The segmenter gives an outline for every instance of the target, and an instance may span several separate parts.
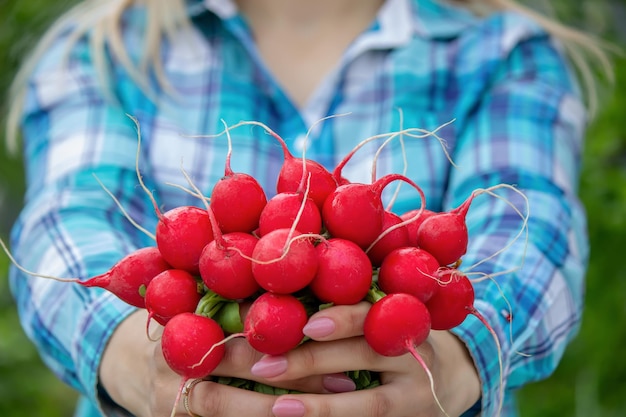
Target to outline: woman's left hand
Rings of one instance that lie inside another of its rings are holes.
[[[462,342],[453,334],[443,331],[432,331],[428,339],[417,349],[431,373],[434,385],[434,394],[426,372],[415,358],[410,354],[394,357],[386,357],[377,354],[369,347],[363,336],[363,321],[371,304],[363,302],[352,306],[335,306],[316,313],[309,321],[304,333],[313,339],[281,357],[264,357],[253,366],[253,374],[266,378],[269,384],[299,379],[314,375],[327,375],[325,379],[326,389],[334,394],[309,394],[283,395],[276,399],[272,411],[276,417],[322,416],[327,417],[341,417],[353,415],[362,417],[377,416],[445,416],[442,407],[449,416],[458,416],[472,406],[480,397],[480,380],[471,358]],[[367,370],[380,372],[381,385],[375,388],[353,391],[344,389],[345,379],[339,380],[340,386],[336,386],[332,376],[350,370]]]

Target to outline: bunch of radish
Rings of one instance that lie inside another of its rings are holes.
[[[373,303],[364,323],[365,341],[380,355],[395,356],[411,353],[432,377],[416,348],[425,341],[431,330],[448,330],[462,323],[468,314],[475,314],[488,326],[474,307],[473,283],[457,268],[467,248],[468,234],[465,218],[475,193],[456,209],[446,212],[435,212],[425,209],[425,197],[419,186],[402,174],[384,175],[368,184],[348,182],[341,174],[342,168],[361,144],[331,172],[314,160],[291,155],[283,139],[266,126],[255,122],[246,122],[262,126],[280,143],[284,152],[284,163],[276,182],[276,193],[269,199],[260,184],[249,174],[231,171],[229,150],[223,177],[214,185],[209,198],[204,197],[185,174],[200,202],[197,206],[181,206],[162,213],[150,193],[158,220],[154,236],[156,246],[139,249],[122,259],[105,274],[85,280],[50,277],[36,274],[17,265],[4,244],[0,242],[12,261],[25,273],[106,289],[133,306],[147,309],[150,319],[164,326],[161,342],[165,360],[182,378],[181,388],[188,379],[207,377],[223,358],[225,342],[233,337],[244,337],[255,350],[268,355],[284,354],[304,342],[303,328],[311,314],[329,305],[346,305],[368,300]],[[387,186],[397,180],[415,188],[420,208],[398,215],[385,208],[381,196]],[[241,318],[238,307],[245,303],[247,313]],[[145,191],[149,193],[137,168],[139,180]]]

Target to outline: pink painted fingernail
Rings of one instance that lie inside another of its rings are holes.
[[[304,326],[303,331],[304,334],[314,339],[322,338],[328,336],[334,332],[336,328],[335,322],[331,319],[322,317],[323,318],[317,318],[310,321]]]
[[[356,385],[354,381],[350,378],[344,374],[331,374],[323,376],[323,385],[326,390],[333,393],[350,392],[356,390]]]
[[[306,411],[304,405],[301,401],[293,399],[282,399],[275,402],[272,408],[273,416],[280,417],[303,417]]]
[[[256,376],[267,378],[274,377],[279,375],[283,373],[287,370],[288,364],[286,357],[282,356],[265,356],[253,365],[250,372]]]

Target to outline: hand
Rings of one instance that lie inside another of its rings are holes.
[[[146,310],[138,310],[123,321],[115,330],[104,352],[99,371],[100,382],[114,402],[137,417],[169,416],[173,408],[178,390],[182,381],[181,377],[172,371],[164,361],[158,341],[163,328],[154,321],[150,322],[150,338],[146,332],[147,314]],[[181,403],[182,415],[186,415]]]
[[[381,372],[382,385],[371,389],[328,395],[302,394],[281,396],[274,403],[272,410],[277,417],[318,416],[337,417],[349,415],[368,416],[438,416],[445,415],[436,403],[427,374],[415,358],[408,354],[398,357],[384,357],[377,354],[368,346],[362,335],[363,321],[370,305],[364,302],[353,306],[336,306],[317,313],[310,319],[306,332],[313,339],[320,342],[308,342],[281,358],[263,358],[254,368],[260,369],[272,384],[278,384],[282,381],[295,380],[315,374],[333,374],[344,371],[365,369]],[[472,361],[462,342],[449,332],[438,332],[432,331],[428,340],[417,348],[432,373],[436,395],[447,414],[451,416],[460,415],[478,400],[480,393],[480,381]],[[270,367],[263,363],[285,363],[283,372],[269,372]]]
[[[139,310],[121,323],[113,334],[103,356],[99,372],[101,383],[111,398],[120,406],[139,417],[170,417],[183,380],[180,376],[172,371],[164,360],[158,340],[163,328],[154,322],[150,326],[151,334],[149,339],[146,332],[147,314],[145,310]],[[189,409],[199,416],[239,417],[243,415],[251,417],[268,417],[275,399],[275,395],[268,395],[207,381],[203,381],[194,385],[189,400]],[[253,375],[251,371],[252,366],[261,359],[262,355],[251,348],[244,339],[235,339],[227,342],[224,359],[216,369],[213,375],[236,377],[268,383],[267,379]],[[279,387],[312,393],[319,393],[349,389],[351,381],[343,375],[321,375],[315,374],[301,377],[294,380],[282,379],[274,385]],[[189,416],[180,400],[176,405],[176,416]]]

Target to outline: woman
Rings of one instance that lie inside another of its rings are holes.
[[[136,118],[142,132],[141,175],[163,210],[199,201],[169,183],[181,183],[181,160],[197,186],[207,195],[224,171],[226,141],[190,136],[215,134],[244,119],[263,122],[284,137],[294,153],[302,152],[309,127],[314,126],[306,142],[307,156],[331,168],[363,138],[408,127],[439,131],[456,166],[452,165],[435,139],[404,140],[409,160],[406,174],[423,188],[431,211],[455,208],[476,189],[502,184],[515,185],[525,196],[531,210],[526,241],[514,239],[526,225],[515,208],[525,205],[519,194],[504,188],[500,198],[476,197],[467,218],[471,241],[463,261],[475,273],[498,278],[475,283],[476,307],[495,330],[501,349],[481,322],[472,317],[451,331],[434,332],[419,348],[434,376],[436,398],[422,368],[410,357],[381,357],[368,350],[361,332],[367,304],[326,309],[310,319],[306,334],[315,340],[283,356],[262,357],[241,340],[228,342],[226,357],[213,374],[243,378],[299,390],[304,394],[276,397],[205,381],[193,385],[184,405],[177,404],[176,415],[225,416],[442,415],[436,397],[448,415],[515,415],[514,390],[550,375],[579,325],[587,255],[584,214],[576,195],[586,115],[578,83],[563,50],[579,61],[583,81],[592,89],[589,66],[579,59],[586,52],[605,57],[586,37],[533,14],[506,0],[442,2],[433,0],[203,1],[153,0],[137,3],[122,0],[83,2],[56,23],[15,80],[12,137],[21,129],[28,181],[25,207],[12,232],[12,247],[18,261],[26,268],[50,275],[88,277],[102,272],[131,250],[154,243],[131,224],[94,178],[94,174],[138,223],[152,231],[157,220],[150,199],[137,185],[136,166],[137,132],[129,114]],[[28,277],[13,268],[10,279],[24,327],[51,369],[83,395],[76,416],[118,415],[161,416],[169,414],[181,379],[165,365],[159,346],[145,335],[146,315],[105,292]],[[233,129],[233,170],[251,173],[272,196],[283,153],[263,129]],[[343,171],[348,180],[367,182],[375,149],[362,150]],[[357,368],[381,372],[381,387],[358,391],[342,373]],[[379,174],[405,170],[400,146],[392,145],[378,160]],[[413,191],[402,187],[393,208],[400,213],[420,205]],[[346,114],[317,123],[323,117]]]

